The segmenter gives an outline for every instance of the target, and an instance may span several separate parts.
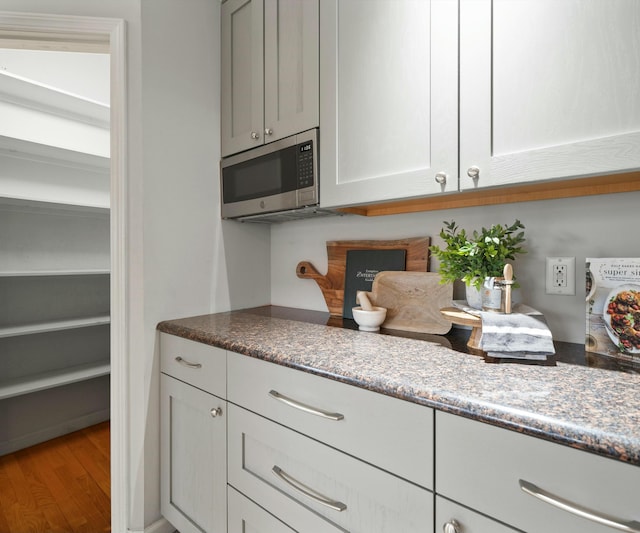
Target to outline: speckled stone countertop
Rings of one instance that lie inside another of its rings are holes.
[[[279,364],[437,409],[573,447],[640,466],[640,373],[618,371],[559,362],[554,366],[486,363],[483,358],[451,349],[446,336],[440,345],[427,340],[364,332],[320,323],[313,311],[289,310],[298,317],[294,320],[281,318],[268,308],[237,311],[160,322],[160,331]]]

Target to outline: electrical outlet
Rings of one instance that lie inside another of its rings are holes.
[[[575,257],[546,257],[546,294],[571,295],[575,295]]]

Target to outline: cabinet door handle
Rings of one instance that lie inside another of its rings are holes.
[[[198,369],[202,367],[202,364],[198,363],[192,363],[186,360],[180,356],[177,356],[175,359],[178,363],[186,367],[194,369]]]
[[[285,483],[298,492],[318,503],[339,512],[346,510],[347,506],[343,503],[336,500],[333,500],[319,493],[292,477],[275,464],[272,469],[272,473]]]
[[[624,521],[606,514],[597,512],[585,507],[550,493],[538,487],[534,484],[520,479],[519,484],[522,491],[544,502],[578,516],[609,527],[630,533],[640,533],[640,522],[634,521]]]
[[[461,533],[461,530],[458,522],[454,519],[452,519],[444,524],[443,527],[443,533]]]
[[[312,414],[328,419],[336,421],[344,419],[344,415],[338,413],[334,413],[318,408],[310,406],[281,394],[275,390],[270,390],[268,394],[271,397],[292,407],[303,411]]]

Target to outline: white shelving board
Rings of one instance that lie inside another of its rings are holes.
[[[5,300],[0,308],[0,397],[20,422],[3,428],[0,450],[13,451],[86,426],[88,420],[102,420],[109,416],[108,376],[110,372],[109,347],[109,261],[111,163],[110,158],[110,108],[107,104],[73,93],[73,77],[56,72],[66,83],[65,90],[9,72],[0,70],[0,240],[0,291]]]
[[[109,315],[104,315],[68,320],[52,321],[48,322],[0,328],[0,338],[43,333],[94,326],[105,325],[110,323],[110,319]]]
[[[41,207],[55,207],[57,203],[62,207],[91,209],[108,211],[110,204],[110,162],[109,158],[51,146],[16,138],[0,135],[0,198],[3,204],[10,205]]]
[[[103,128],[109,128],[110,118],[110,106],[106,104],[75,94],[5,71],[0,71],[0,99],[24,107],[38,110],[44,113],[63,116],[74,121],[99,126]]]
[[[60,148],[75,150],[108,158],[110,149],[109,136],[110,110],[107,105],[42,84],[38,82],[0,71],[0,110],[4,119],[0,124],[0,134],[11,137]]]
[[[59,370],[37,374],[7,383],[0,382],[0,400],[44,390],[74,383],[107,375],[110,373],[110,364],[107,362],[92,363],[75,366]]]
[[[36,270],[30,271],[0,271],[0,278],[5,277],[46,277],[69,276],[80,276],[103,275],[109,275],[111,271],[103,269],[97,269],[75,270],[69,269],[71,270],[44,270],[40,271]]]
[[[37,200],[25,197],[9,196],[3,196],[0,192],[0,206],[14,206],[20,208],[32,208],[37,210],[70,211],[109,215],[109,206],[104,204],[74,203],[70,201],[46,200]]]

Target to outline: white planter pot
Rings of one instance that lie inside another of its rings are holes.
[[[500,312],[503,311],[504,302],[502,302],[502,290],[498,288],[490,289],[487,285],[490,278],[486,278],[485,283],[481,289],[478,289],[473,286],[466,286],[466,297],[469,307],[480,310],[488,310]],[[521,302],[520,289],[513,289],[511,298],[512,306]]]
[[[474,286],[466,285],[466,297],[467,303],[471,308],[478,309],[482,309],[482,292]]]
[[[500,312],[504,312],[504,303],[503,299],[504,293],[500,281],[504,279],[500,277],[490,278],[489,277],[485,279],[481,292],[482,309],[486,311]]]

